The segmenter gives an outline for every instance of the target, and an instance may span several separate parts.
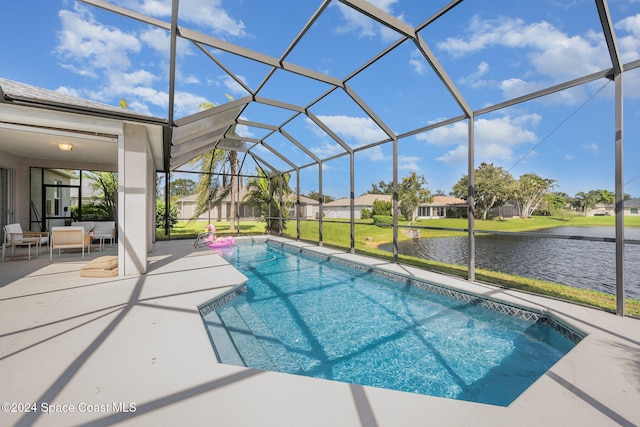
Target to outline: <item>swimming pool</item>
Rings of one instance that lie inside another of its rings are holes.
[[[547,316],[502,303],[483,299],[412,278],[393,275],[368,266],[350,265],[335,258],[276,242],[252,242],[238,245],[223,256],[249,279],[247,284],[213,301],[201,310],[219,362],[396,390],[506,406],[577,344],[582,337],[579,333]]]

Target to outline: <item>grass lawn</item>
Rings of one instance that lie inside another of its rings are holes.
[[[569,286],[476,268],[476,280],[508,288],[512,288],[588,305],[615,312],[616,305],[614,296],[600,292],[580,289]],[[615,226],[615,217],[571,217],[565,218],[543,217],[534,217],[530,219],[517,218],[505,220],[475,220],[475,232],[488,231],[527,232],[565,226],[585,227],[594,226]],[[393,259],[389,252],[378,249],[379,245],[392,242],[392,228],[376,226],[364,220],[354,226],[355,251],[360,254],[388,260]],[[348,220],[323,221],[322,237],[324,245],[350,250],[350,225]],[[466,266],[456,266],[399,254],[399,262],[433,271],[464,278],[469,274]],[[171,239],[194,238],[205,229],[206,221],[197,222],[180,222],[171,229]],[[447,219],[420,220],[413,223],[414,226],[466,229],[468,225],[467,219],[445,218]],[[319,242],[319,227],[317,221],[300,221],[300,235],[302,241]],[[240,225],[240,235],[258,235],[264,233],[265,222],[243,221]],[[465,232],[446,230],[420,229],[422,238],[438,238],[465,235]],[[627,299],[626,308],[628,315],[640,316],[640,301]],[[229,222],[214,222],[218,235],[238,234],[230,231]],[[296,221],[288,221],[284,235],[296,239]],[[640,227],[640,217],[625,217],[625,227]],[[163,229],[156,229],[157,240],[167,240]],[[411,239],[399,230],[397,238],[401,241]],[[399,225],[408,225],[408,221],[400,221]]]
[[[197,221],[193,222],[179,221],[175,226],[171,227],[170,236],[167,236],[164,229],[156,229],[156,240],[181,239],[195,239],[201,233],[205,231],[205,226],[209,223],[206,221]],[[240,223],[240,235],[250,235],[263,234],[265,223],[256,221],[244,221]],[[212,222],[216,229],[216,234],[220,236],[229,235],[236,235],[238,231],[230,232],[230,221]]]

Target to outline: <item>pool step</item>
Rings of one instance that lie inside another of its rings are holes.
[[[214,311],[206,316],[203,320],[211,341],[217,360],[221,363],[239,366],[247,366],[238,352],[232,339],[224,323],[218,314]]]
[[[282,343],[273,333],[271,329],[267,326],[259,315],[248,304],[243,302],[236,307],[239,314],[269,356],[272,362],[276,367],[276,371],[302,375],[307,374],[302,367],[293,357]]]
[[[246,365],[258,369],[275,371],[277,369],[269,356],[251,330],[247,325],[234,306],[229,306],[217,311],[219,316],[227,330]]]

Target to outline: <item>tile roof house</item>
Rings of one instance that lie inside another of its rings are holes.
[[[596,204],[592,209],[586,212],[586,216],[611,216],[615,215],[615,204]],[[640,216],[640,198],[633,198],[624,201],[624,216]]]
[[[466,201],[455,197],[438,195],[433,197],[432,202],[419,205],[417,209],[415,217],[419,219],[424,219],[447,218],[447,211],[453,209],[466,211],[467,206]],[[323,205],[324,218],[350,218],[350,198],[342,198]],[[361,219],[361,209],[367,209],[372,210],[374,201],[378,200],[383,201],[392,201],[392,196],[388,194],[365,194],[354,199],[354,215],[356,219]]]
[[[202,220],[219,221],[230,221],[230,211],[231,199],[228,195],[219,206],[211,206],[211,209],[201,214],[198,219]],[[258,207],[248,201],[243,201],[246,194],[246,188],[242,187],[240,192],[237,216],[241,219],[257,219],[261,217],[261,213]],[[188,220],[192,218],[195,210],[197,196],[194,194],[179,199],[175,202],[178,208],[178,218],[182,220]],[[304,196],[300,196],[300,219],[317,219],[319,208],[319,201]],[[296,218],[294,205],[289,213],[289,218]],[[296,195],[291,195],[293,201]]]

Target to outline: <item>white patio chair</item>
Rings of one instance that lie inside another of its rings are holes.
[[[28,258],[30,261],[31,255],[31,248],[33,245],[36,249],[36,256],[39,255],[42,244],[47,245],[49,241],[49,234],[45,232],[23,231],[19,223],[14,224],[8,224],[3,227],[4,233],[4,240],[2,250],[2,259],[4,262],[6,248],[10,246],[12,249],[12,256],[15,255],[15,248],[18,246],[28,246]]]

